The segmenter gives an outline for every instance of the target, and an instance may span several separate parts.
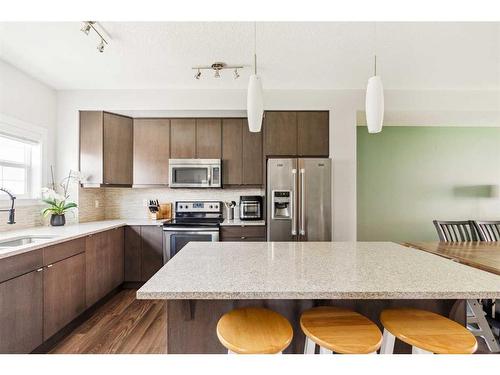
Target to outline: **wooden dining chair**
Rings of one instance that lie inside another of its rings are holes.
[[[500,241],[500,221],[473,221],[473,224],[478,235],[480,241],[495,242]]]
[[[436,229],[438,234],[439,240],[443,242],[456,242],[477,241],[478,237],[476,233],[476,230],[472,221],[445,221],[433,220]]]

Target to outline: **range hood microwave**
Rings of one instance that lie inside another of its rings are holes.
[[[221,188],[221,180],[222,176],[221,171],[221,159],[169,159],[169,186],[172,188]]]

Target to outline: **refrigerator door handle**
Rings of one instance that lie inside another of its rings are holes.
[[[301,193],[300,202],[301,206],[300,211],[300,221],[299,234],[303,236],[306,234],[305,229],[305,169],[301,167],[300,172],[300,189]]]
[[[293,189],[292,194],[291,204],[292,204],[291,212],[292,218],[292,225],[291,232],[292,236],[296,236],[297,234],[297,203],[296,205],[297,197],[297,171],[294,167],[292,170]]]

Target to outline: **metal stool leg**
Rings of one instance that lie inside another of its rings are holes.
[[[412,354],[434,354],[431,352],[427,351],[423,349],[421,349],[415,346],[412,346]]]
[[[332,354],[334,353],[330,350],[320,346],[320,354]]]
[[[304,354],[315,354],[316,343],[306,336],[304,346]]]
[[[393,354],[395,341],[395,336],[390,333],[387,329],[384,329],[382,342],[380,350],[380,354]]]
[[[475,336],[484,338],[485,341],[490,351],[495,353],[500,352],[500,347],[485,317],[485,313],[482,307],[477,300],[467,300],[467,327]],[[479,328],[476,328],[472,325],[475,325]]]

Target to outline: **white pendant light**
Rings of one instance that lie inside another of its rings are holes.
[[[382,130],[384,115],[384,92],[381,77],[376,74],[376,61],[375,63],[375,75],[369,78],[367,86],[365,108],[367,125],[369,133],[378,133]]]
[[[256,22],[254,28],[254,74],[250,75],[247,94],[247,112],[248,124],[250,132],[260,132],[261,130],[264,110],[264,105],[262,83],[260,76],[257,73],[256,39]]]
[[[382,81],[380,76],[377,75],[377,58],[375,53],[374,67],[374,76],[369,78],[367,86],[365,102],[365,108],[367,127],[369,133],[377,133],[381,132],[383,126],[384,110],[384,94]],[[375,42],[375,52],[376,52],[377,33],[376,22],[374,26]]]

